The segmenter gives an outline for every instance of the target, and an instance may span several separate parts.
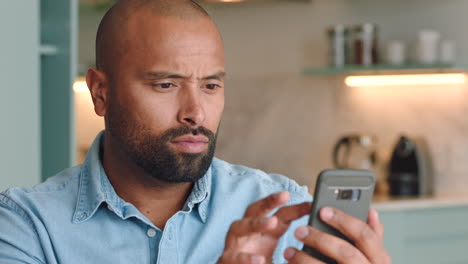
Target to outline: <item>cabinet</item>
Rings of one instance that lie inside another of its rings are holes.
[[[41,120],[41,174],[44,179],[72,165],[75,159],[74,112],[73,94],[72,86],[77,74],[77,52],[78,16],[78,0],[63,0],[59,1],[49,0],[41,0],[40,8],[42,53],[41,58]]]
[[[450,206],[427,208],[420,208],[390,211],[380,211],[380,217],[385,226],[385,234],[384,243],[386,248],[392,257],[394,264],[404,264],[408,263],[417,264],[429,264],[468,263],[468,228],[468,205],[455,205]]]

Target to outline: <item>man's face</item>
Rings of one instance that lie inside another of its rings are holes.
[[[154,177],[167,182],[193,182],[202,177],[210,165],[215,149],[216,136],[224,105],[224,53],[221,38],[209,19],[183,20],[173,17],[157,17],[147,12],[142,11],[129,19],[124,42],[127,49],[125,54],[115,54],[120,56],[110,76],[110,91],[106,114],[106,129],[124,152],[139,166]]]

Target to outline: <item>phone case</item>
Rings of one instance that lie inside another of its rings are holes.
[[[348,238],[335,229],[329,226],[320,219],[318,213],[321,208],[328,206],[336,208],[365,222],[367,221],[368,213],[373,194],[375,183],[375,177],[372,172],[364,170],[326,170],[320,173],[318,177],[314,196],[314,200],[310,216],[309,225],[317,229],[344,239],[352,243]],[[310,255],[326,263],[337,263],[336,261],[320,253],[315,249],[305,246],[303,250]]]

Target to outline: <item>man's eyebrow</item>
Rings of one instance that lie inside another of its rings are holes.
[[[143,74],[143,79],[147,80],[158,79],[173,78],[180,79],[185,77],[183,76],[178,74],[166,72],[148,72]]]
[[[219,72],[215,74],[207,76],[203,78],[204,80],[215,79],[221,81],[223,80],[226,75],[226,73],[222,71],[220,72]]]
[[[189,78],[187,77],[179,74],[167,72],[147,72],[143,74],[143,79],[148,80],[160,79],[164,79],[169,78],[176,79]],[[214,79],[222,81],[226,75],[226,74],[223,70],[212,75],[207,76],[202,78],[204,80]]]

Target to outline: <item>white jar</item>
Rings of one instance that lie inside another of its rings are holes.
[[[401,41],[392,41],[387,44],[386,51],[386,60],[388,64],[393,65],[401,65],[405,64],[407,58],[406,47],[405,43]]]
[[[339,24],[333,26],[328,29],[328,33],[330,50],[329,52],[330,62],[329,64],[334,67],[343,67],[347,64],[348,52],[348,30],[343,24]]]
[[[417,53],[418,51],[418,62],[426,65],[430,65],[438,63],[439,59],[439,49],[440,35],[438,31],[432,30],[420,30],[418,37]]]

